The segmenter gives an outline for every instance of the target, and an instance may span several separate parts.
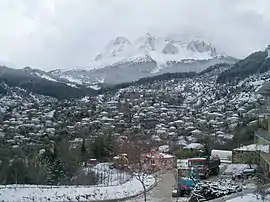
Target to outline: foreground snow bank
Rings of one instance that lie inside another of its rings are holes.
[[[54,187],[46,186],[35,186],[31,185],[21,186],[12,185],[6,186],[0,186],[0,198],[1,202],[11,202],[15,201],[26,202],[30,202],[36,201],[43,202],[52,201],[56,202],[73,201],[97,201],[104,200],[121,199],[141,194],[143,190],[141,183],[135,179],[133,179],[123,184],[118,186],[103,187],[93,186],[86,187],[80,186],[52,186]],[[155,180],[153,176],[149,176],[145,181],[145,184],[148,189],[155,184]]]
[[[253,194],[245,194],[247,195],[237,197],[226,201],[227,202],[261,202],[266,201],[265,199],[267,199],[267,201],[270,199],[270,196],[269,195],[265,197],[265,198],[263,201],[263,198],[261,196]]]

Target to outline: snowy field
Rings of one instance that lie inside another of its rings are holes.
[[[47,186],[43,185],[39,186],[33,185],[7,185],[9,186],[0,185],[0,201],[3,202],[40,202],[45,202],[51,201],[55,202],[76,201],[98,201],[103,200],[122,199],[128,197],[137,195],[142,194],[143,188],[140,182],[135,179],[131,179],[127,181],[127,177],[123,179],[125,182],[117,182],[118,174],[112,170],[112,175],[110,176],[113,184],[119,184],[114,186],[105,186],[104,182],[100,182],[98,186]],[[149,176],[145,181],[147,189],[155,184],[155,180],[153,176]],[[108,171],[108,167],[102,165],[102,169]]]
[[[118,186],[102,187],[95,186],[91,187],[75,186],[52,186],[54,187],[46,186],[42,186],[42,187],[30,185],[24,186],[0,186],[0,202],[16,202],[18,201],[23,202],[31,202],[35,201],[44,202],[51,201],[58,202],[71,201],[92,201],[105,200],[118,199],[125,198],[129,196],[133,196],[142,193],[143,188],[140,182],[135,179],[133,179],[123,184]],[[149,177],[145,182],[145,184],[148,188],[154,185],[155,181],[154,177]]]

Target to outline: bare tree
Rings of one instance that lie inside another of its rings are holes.
[[[147,167],[145,163],[141,162],[138,163],[129,168],[129,172],[134,178],[140,182],[143,188],[143,192],[144,200],[146,202],[147,200],[147,191],[146,180],[150,178],[154,173],[154,170]]]
[[[128,154],[129,161],[129,165],[127,169],[127,170],[130,175],[141,183],[143,190],[144,201],[146,202],[147,200],[147,183],[146,185],[147,179],[154,177],[156,181],[157,174],[157,170],[158,171],[154,165],[149,164],[149,162],[144,158],[145,154],[149,152],[151,150],[151,146],[142,142],[129,142],[126,146],[128,145],[128,150],[129,156]]]

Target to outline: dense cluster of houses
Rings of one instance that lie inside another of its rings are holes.
[[[112,92],[108,92],[94,97],[86,97],[82,99],[78,99],[59,101],[53,98],[36,95],[24,96],[15,92],[11,95],[2,96],[0,100],[1,123],[0,128],[0,137],[4,143],[16,148],[22,145],[35,146],[44,146],[44,141],[59,135],[64,135],[70,142],[73,147],[80,145],[84,138],[90,139],[94,136],[110,133],[120,141],[133,135],[160,145],[167,145],[169,150],[173,147],[180,148],[198,148],[202,147],[200,140],[205,137],[210,137],[220,144],[224,144],[233,138],[234,129],[241,124],[244,120],[248,120],[249,125],[258,123],[261,107],[265,102],[266,98],[255,91],[262,85],[261,79],[269,75],[262,75],[258,78],[251,77],[236,85],[216,84],[215,79],[219,70],[215,70],[194,78],[164,80],[166,81],[154,81],[147,84],[135,85]]]

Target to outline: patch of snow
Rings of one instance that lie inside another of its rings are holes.
[[[245,194],[247,195],[237,197],[232,199],[226,200],[226,202],[263,202],[266,200],[263,200],[263,198],[261,196],[253,194]],[[270,196],[268,195],[264,198],[268,200],[270,199]]]
[[[244,146],[234,149],[234,150],[245,151],[261,151],[267,153],[269,153],[269,145],[262,145],[253,144]]]
[[[245,169],[249,169],[250,167],[250,165],[246,164],[231,164],[229,165],[228,165],[224,172],[223,171],[222,177],[227,177],[225,176],[231,177],[237,175],[241,175]],[[256,165],[252,165],[251,164],[252,168],[256,167]]]
[[[62,75],[58,78],[62,78],[67,80],[73,83],[76,83],[82,85],[83,84],[81,80],[73,78],[69,76],[65,75]]]
[[[75,84],[66,83],[66,85],[73,87],[78,88]]]
[[[190,144],[189,144],[185,147],[183,148],[188,149],[202,149],[203,147],[203,145],[199,143],[192,143]]]
[[[55,111],[56,110],[53,110],[45,114],[46,117],[53,118]]]
[[[8,186],[1,185],[0,188],[1,202],[8,202],[13,201],[28,202],[36,201],[43,202],[52,201],[56,202],[71,201],[92,201],[109,200],[120,199],[125,198],[129,196],[134,196],[143,193],[143,188],[140,182],[135,178],[121,185],[108,187],[90,186],[46,186],[24,185],[20,186],[16,185],[6,185]],[[149,188],[154,185],[155,181],[154,176],[149,176],[145,181],[146,188]]]
[[[58,82],[58,81],[47,75],[42,74],[44,75],[37,73],[35,73],[36,75],[47,80],[51,81]]]
[[[249,84],[256,87],[258,86],[262,86],[265,82],[265,80],[260,80],[252,82]]]
[[[92,85],[90,86],[89,87],[95,90],[100,90],[102,88],[97,85]]]
[[[95,174],[99,175],[103,175],[103,176],[102,180],[97,183],[102,186],[114,186],[125,183],[126,182],[131,179],[131,175],[127,174],[129,173],[124,173],[116,169],[110,169],[110,164],[106,163],[100,163],[91,168],[89,168],[83,169],[87,172],[90,170],[94,172]]]
[[[243,185],[243,188],[246,189],[255,189],[257,187],[256,184],[252,183],[250,183]]]
[[[169,152],[170,148],[169,145],[163,145],[158,148],[159,152],[161,152],[165,153]]]
[[[161,159],[162,158],[166,158],[171,159],[169,158],[174,158],[174,156],[169,154],[161,153],[160,154]]]

